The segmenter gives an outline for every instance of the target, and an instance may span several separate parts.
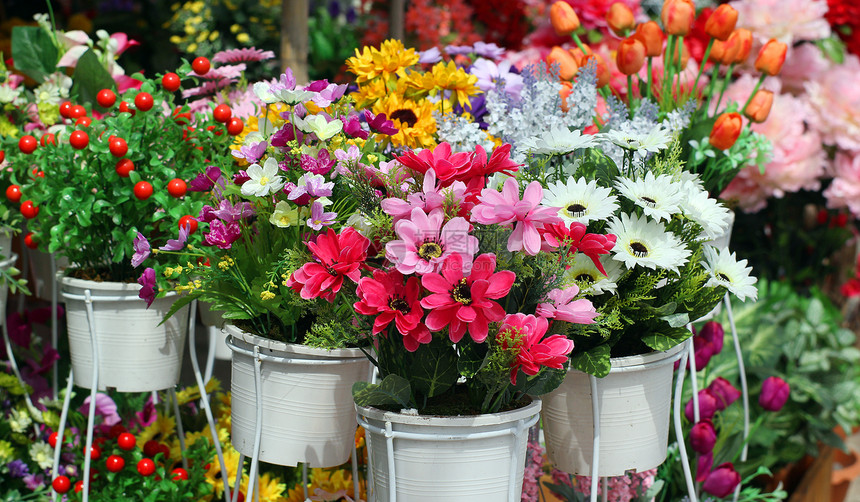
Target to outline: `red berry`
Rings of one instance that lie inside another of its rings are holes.
[[[140,181],[135,185],[133,190],[135,197],[141,200],[145,200],[149,198],[153,193],[153,189],[152,185],[148,182],[144,181]]]
[[[142,458],[137,464],[137,471],[144,477],[152,475],[155,471],[155,464],[152,459],[146,458]]]
[[[110,455],[106,460],[106,467],[109,472],[119,472],[124,468],[125,462],[124,458],[118,455]]]
[[[227,123],[231,119],[232,115],[232,110],[228,105],[224,104],[219,104],[213,111],[213,117],[215,121],[222,123]]]
[[[111,439],[115,439],[121,434],[127,432],[126,427],[121,424],[115,424],[110,428],[109,432],[109,436]]]
[[[181,197],[185,195],[187,190],[187,186],[186,182],[179,178],[175,178],[169,182],[167,186],[168,193],[172,196],[176,198]]]
[[[188,475],[187,471],[183,468],[176,468],[171,471],[171,476],[174,481],[184,480],[188,480]]]
[[[141,111],[148,111],[153,108],[154,102],[152,95],[146,92],[141,92],[136,95],[134,102],[136,108]]]
[[[179,219],[178,226],[180,228],[188,226],[190,227],[189,232],[191,234],[195,233],[198,228],[198,222],[192,215],[186,215]]]
[[[121,157],[125,155],[128,151],[128,146],[126,141],[122,138],[117,137],[113,137],[109,143],[109,149],[112,155],[116,157]]]
[[[133,434],[126,432],[120,434],[117,439],[117,444],[119,448],[126,451],[130,451],[136,447],[136,440]]]
[[[119,109],[120,112],[130,113],[132,116],[136,114],[136,110],[133,109],[129,107],[129,105],[126,101],[122,101],[120,104]]]
[[[6,190],[6,196],[8,200],[14,203],[18,203],[22,197],[22,193],[19,185],[10,185]]]
[[[239,491],[238,493],[237,502],[244,502],[245,500],[245,496],[243,492]]]
[[[112,90],[108,89],[103,89],[97,93],[96,100],[101,107],[106,108],[110,108],[115,104],[116,100],[116,94]]]
[[[175,73],[170,72],[165,74],[162,78],[162,85],[164,89],[170,92],[175,92],[180,88],[181,82],[179,76]]]
[[[129,159],[125,158],[120,160],[116,163],[115,170],[119,176],[125,178],[129,177],[129,173],[134,170],[134,163]]]
[[[89,117],[86,116],[78,118],[75,122],[75,125],[79,125],[83,127],[87,127],[91,125],[92,121],[93,120]]]
[[[210,71],[211,65],[209,59],[205,57],[196,57],[193,61],[191,66],[194,72],[199,75],[204,75]]]
[[[85,107],[81,105],[74,105],[71,109],[69,114],[69,118],[75,119],[86,116],[87,112]]]
[[[96,460],[100,458],[101,454],[101,449],[95,444],[91,446],[90,452],[91,458],[92,460]]]
[[[48,443],[52,448],[56,448],[56,444],[58,436],[58,432],[53,432],[49,435],[48,439]]]
[[[79,150],[84,149],[88,145],[89,139],[88,135],[85,131],[77,130],[72,132],[70,136],[69,141],[72,147]]]
[[[231,135],[235,136],[241,133],[244,128],[244,124],[242,120],[236,117],[232,117],[229,121],[227,125],[227,132]]]
[[[27,200],[21,204],[20,209],[21,213],[25,218],[30,219],[34,218],[38,215],[39,209],[37,206],[35,206],[31,200]]]
[[[38,249],[38,243],[34,240],[32,231],[25,235],[24,240],[26,247],[33,249]],[[53,441],[56,443],[56,436]],[[55,447],[55,444],[53,444],[50,446]]]
[[[59,107],[59,111],[60,115],[64,118],[71,118],[70,114],[72,106],[73,106],[71,102],[67,101],[62,103]]]
[[[161,449],[161,445],[157,441],[153,440],[149,440],[144,444],[143,451],[146,456],[150,457],[154,457]]]
[[[19,140],[18,145],[20,150],[25,154],[30,154],[34,152],[37,146],[37,141],[35,137],[31,135],[23,135]]]
[[[5,159],[5,152],[1,150],[0,151],[0,164],[2,164]]]
[[[51,133],[46,133],[41,136],[40,141],[41,146],[55,145],[55,135]],[[2,159],[0,159],[0,162],[2,162]]]
[[[52,486],[54,490],[58,493],[63,494],[67,493],[71,487],[71,482],[67,476],[62,475],[55,478],[52,482]]]
[[[83,480],[80,480],[75,483],[74,488],[75,493],[80,493],[83,489]]]

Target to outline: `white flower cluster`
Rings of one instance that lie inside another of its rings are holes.
[[[437,126],[437,134],[439,138],[439,142],[448,142],[451,146],[453,151],[474,151],[477,145],[481,145],[486,151],[491,152],[495,147],[495,145],[486,132],[480,128],[480,124],[464,117],[460,115],[449,113],[442,115],[437,111],[433,113]]]

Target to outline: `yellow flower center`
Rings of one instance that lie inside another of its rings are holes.
[[[264,186],[270,181],[268,177],[264,176],[260,178],[259,183],[262,186]]]

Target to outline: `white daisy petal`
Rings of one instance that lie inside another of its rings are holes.
[[[708,192],[698,189],[694,184],[687,182],[684,186],[683,192],[684,197],[681,203],[681,211],[688,218],[703,228],[703,240],[713,239],[724,234],[728,230],[732,217],[732,212],[715,199],[710,198]]]
[[[644,216],[630,215],[622,213],[620,217],[611,219],[608,226],[608,232],[617,235],[616,243],[612,250],[614,259],[623,262],[629,270],[639,265],[652,269],[662,268],[677,272],[679,267],[687,262],[690,252],[674,234],[667,232],[664,225],[658,221],[653,221]]]
[[[605,255],[600,257],[607,275],[602,274],[590,258],[581,253],[577,253],[569,267],[565,272],[565,286],[576,284],[580,288],[580,292],[587,296],[594,296],[606,293],[616,294],[617,282],[625,271],[621,263]]]
[[[561,155],[570,153],[578,149],[591,147],[596,144],[594,137],[590,135],[584,135],[578,130],[571,131],[565,127],[559,127],[554,124],[548,132],[522,141],[519,146],[519,150],[528,151],[534,154]]]
[[[750,275],[753,267],[747,267],[747,259],[738,261],[736,255],[727,249],[717,250],[711,246],[705,246],[705,255],[704,266],[710,277],[705,287],[715,287],[722,286],[743,302],[748,298],[755,300],[757,297],[756,278]]]
[[[559,182],[551,183],[544,192],[542,205],[550,207],[560,207],[558,214],[567,225],[573,222],[578,222],[586,225],[592,221],[605,219],[612,215],[618,207],[616,195],[611,195],[611,189],[597,186],[597,180],[587,181],[583,178],[575,179],[571,176],[566,183]]]
[[[656,177],[649,170],[644,177],[637,179],[621,178],[616,183],[616,189],[627,198],[642,208],[645,214],[657,219],[671,220],[672,215],[680,211],[679,205],[682,201],[684,195],[681,190],[682,184],[673,181],[670,175],[661,175]]]

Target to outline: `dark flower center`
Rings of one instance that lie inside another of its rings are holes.
[[[418,119],[414,112],[410,109],[399,109],[391,114],[390,118],[399,120],[402,123],[406,123],[410,127],[414,127],[418,120]]]
[[[404,314],[408,314],[411,310],[411,309],[408,303],[405,299],[396,296],[392,296],[389,301],[389,308],[400,312]]]
[[[656,200],[653,199],[648,197],[640,197],[640,200],[645,201],[646,205],[652,208],[656,207]]]
[[[459,281],[454,287],[451,292],[451,296],[455,301],[460,303],[464,305],[470,305],[472,302],[471,290],[465,278]]]
[[[635,256],[641,258],[648,256],[648,248],[640,242],[633,242],[630,244],[630,248]]]
[[[567,211],[575,217],[580,217],[584,215],[587,208],[581,204],[575,203],[577,204],[572,204],[567,207]]]
[[[731,282],[731,280],[729,277],[722,273],[718,273],[717,276],[719,278],[727,282]]]
[[[581,282],[590,283],[594,282],[595,278],[590,275],[591,274],[584,273],[575,277],[575,280]]]
[[[418,248],[418,255],[424,260],[428,261],[434,258],[438,258],[442,255],[443,251],[441,245],[435,242],[431,241],[426,241]]]

